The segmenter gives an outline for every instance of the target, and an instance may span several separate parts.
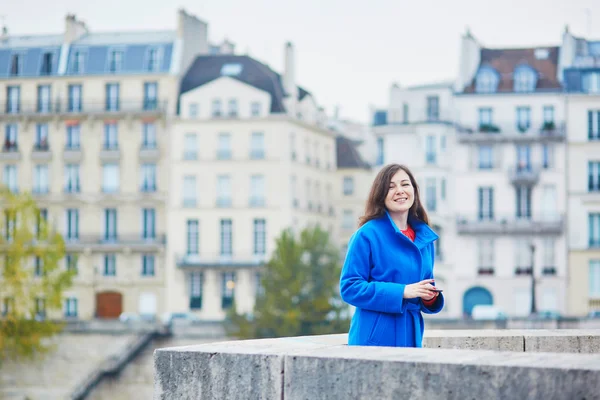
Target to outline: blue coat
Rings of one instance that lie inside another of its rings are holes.
[[[434,254],[434,241],[439,237],[427,224],[409,218],[409,223],[417,235],[414,243],[401,232],[386,211],[384,216],[367,222],[354,233],[349,242],[347,254],[341,274],[340,285],[342,299],[356,308],[350,327],[348,341],[348,345],[376,346],[421,347],[424,327],[422,312],[431,314],[438,313],[443,308],[444,299],[441,293],[431,308],[425,307],[420,299],[403,299],[405,285],[433,278]]]

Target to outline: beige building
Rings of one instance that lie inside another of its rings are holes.
[[[64,317],[86,319],[97,317],[116,318],[123,312],[153,315],[163,310],[165,299],[165,268],[168,138],[169,115],[175,112],[180,73],[198,53],[208,52],[206,24],[180,10],[177,30],[172,32],[94,33],[72,15],[66,17],[64,34],[44,36],[10,36],[5,33],[0,42],[0,90],[2,146],[0,154],[0,171],[2,183],[14,191],[33,193],[48,220],[62,233],[67,243],[65,267],[77,270],[74,286],[65,294]]]
[[[294,78],[293,47],[289,43],[286,47],[286,70],[282,77],[260,62],[249,57],[232,55],[198,57],[187,72],[182,82],[178,118],[173,124],[170,136],[169,214],[167,264],[168,312],[192,312],[204,320],[221,320],[235,299],[238,311],[247,312],[252,310],[256,293],[259,289],[261,267],[274,251],[276,238],[287,228],[297,231],[310,224],[318,224],[331,231],[335,230],[333,195],[335,180],[335,137],[323,127],[323,117],[310,94],[296,85]]]

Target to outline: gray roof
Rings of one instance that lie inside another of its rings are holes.
[[[88,46],[105,45],[124,45],[147,44],[168,44],[173,43],[176,39],[176,31],[136,31],[134,32],[111,32],[89,33],[84,35],[79,39],[73,42],[73,45],[84,45]]]
[[[337,167],[341,169],[347,168],[362,169],[370,169],[371,167],[368,163],[363,160],[357,148],[358,143],[341,135],[336,137],[336,145]]]
[[[17,49],[18,48],[41,47],[60,47],[63,43],[63,35],[26,35],[22,36],[10,36],[5,40],[0,40],[0,49],[9,48]]]

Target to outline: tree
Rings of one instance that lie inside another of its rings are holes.
[[[62,236],[50,227],[46,220],[46,215],[37,207],[36,203],[29,194],[15,194],[0,187],[0,310],[0,359],[30,357],[46,352],[49,348],[44,339],[49,338],[60,331],[61,325],[46,318],[46,313],[62,309],[62,292],[71,286],[74,272],[61,267],[65,252],[65,244]]]
[[[261,289],[258,293],[252,315],[239,315],[235,310],[235,305],[231,309],[226,320],[226,331],[231,336],[239,338],[255,338],[295,336],[346,332],[350,323],[346,314],[348,309],[339,296],[339,279],[341,269],[338,250],[331,243],[327,232],[317,226],[302,230],[298,241],[290,230],[285,230],[276,241],[276,249],[272,257],[265,266],[261,280]]]

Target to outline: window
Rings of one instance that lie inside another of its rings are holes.
[[[220,133],[218,137],[217,159],[222,160],[229,160],[232,158],[231,141],[231,135],[228,133]]]
[[[531,186],[518,186],[516,189],[516,217],[520,219],[531,219]]]
[[[109,72],[114,73],[121,71],[122,67],[123,59],[123,51],[121,50],[111,50],[109,54]]]
[[[543,258],[542,273],[545,275],[556,275],[555,252],[555,240],[552,238],[544,238],[543,245]]]
[[[17,124],[6,124],[5,131],[5,139],[3,147],[3,151],[8,152],[14,151],[18,151],[18,129]]]
[[[493,272],[495,265],[495,243],[493,239],[478,239],[477,243],[478,255],[478,267],[479,275],[482,271]]]
[[[199,255],[199,220],[187,220],[187,255]]]
[[[5,226],[5,234],[6,240],[10,241],[14,238],[16,231],[17,216],[16,212],[9,210],[4,210]]]
[[[588,215],[589,237],[589,247],[600,247],[600,213],[590,213]]]
[[[198,103],[193,102],[195,103],[190,103],[188,107],[189,107],[188,113],[190,119],[197,119],[199,114],[199,108]]]
[[[305,156],[306,164],[310,164],[311,160],[309,144],[309,141],[307,137],[304,142]]]
[[[143,254],[141,259],[142,261],[142,265],[141,276],[146,277],[151,277],[155,276],[155,259],[154,255],[150,254]]]
[[[103,164],[103,182],[102,189],[104,193],[114,193],[118,192],[119,188],[119,164]]]
[[[517,171],[531,171],[531,147],[527,145],[519,145],[516,147],[517,155],[516,154],[517,162]]]
[[[161,57],[160,49],[158,48],[150,48],[148,51],[147,55],[146,70],[149,72],[154,72],[158,71],[160,67]]]
[[[353,177],[344,177],[343,180],[343,195],[346,196],[350,196],[354,194],[354,181]]]
[[[292,175],[290,181],[291,193],[292,201],[292,205],[294,208],[298,208],[299,202],[297,196],[297,179],[295,175]]]
[[[296,136],[294,132],[290,133],[290,149],[291,159],[292,161],[296,161],[297,160],[296,145]]]
[[[13,76],[19,76],[23,74],[23,63],[24,55],[22,54],[13,54],[12,57],[11,62],[10,75]]]
[[[48,126],[47,122],[42,124],[36,124],[36,137],[35,142],[34,149],[38,151],[46,151],[49,149],[48,130]]]
[[[17,165],[9,164],[4,166],[4,171],[3,176],[4,184],[11,192],[16,193],[18,192],[18,178]]]
[[[104,226],[104,241],[116,241],[118,236],[117,231],[117,210],[114,208],[105,209]]]
[[[35,299],[35,314],[36,318],[39,318],[44,319],[46,316],[46,300],[43,298],[38,297],[36,298]]]
[[[148,193],[152,192],[156,192],[156,164],[143,164],[141,170],[141,191]]]
[[[242,71],[243,67],[242,64],[236,63],[227,63],[222,66],[220,71],[221,75],[228,76],[235,76],[239,75]]]
[[[212,113],[211,111],[212,117],[219,117],[222,115],[221,104],[221,100],[219,99],[214,99],[212,103]]]
[[[66,164],[65,167],[65,193],[80,193],[79,165],[78,164]]]
[[[190,278],[190,310],[200,310],[202,307],[202,299],[203,285],[204,277],[202,272],[192,272],[189,274]]]
[[[446,179],[444,178],[442,178],[440,184],[440,196],[441,200],[446,200]]]
[[[77,298],[71,297],[65,299],[64,308],[64,316],[67,318],[76,318],[78,315],[78,302]]]
[[[311,183],[309,179],[307,179],[305,184],[306,186],[305,193],[307,204],[307,208],[308,210],[312,210]]]
[[[42,57],[42,63],[40,71],[40,75],[50,75],[52,74],[53,62],[53,53],[49,52],[45,52]]]
[[[142,239],[148,240],[152,240],[156,238],[156,233],[155,229],[156,225],[156,213],[155,209],[151,208],[143,208],[142,211]]]
[[[432,121],[438,121],[439,119],[439,97],[437,96],[428,96],[427,99],[427,120],[431,122]]]
[[[238,115],[238,104],[237,99],[230,99],[228,103],[228,116],[231,117],[237,117]]]
[[[75,51],[71,61],[71,72],[74,74],[83,74],[85,70],[85,53],[82,51]]]
[[[142,148],[147,149],[154,149],[157,147],[156,136],[156,127],[155,123],[143,123],[142,128]]]
[[[490,127],[493,123],[493,110],[490,108],[481,108],[478,110],[479,118],[479,129],[483,131],[484,130]]]
[[[108,254],[104,255],[104,266],[103,275],[106,276],[116,276],[116,255],[114,254]]]
[[[431,135],[430,135],[426,137],[426,164],[435,164],[437,159],[436,153],[436,149],[435,136]]]
[[[330,147],[329,145],[325,145],[324,148],[324,152],[326,164],[326,169],[329,170],[331,169],[331,156]]]
[[[82,85],[78,84],[73,84],[68,86],[68,112],[82,112]]]
[[[236,277],[235,273],[231,272],[227,272],[222,274],[222,309],[228,309],[232,307],[235,295],[234,291],[236,282]]]
[[[528,66],[520,66],[515,69],[514,76],[514,92],[534,92],[537,84],[537,74],[535,70]]]
[[[441,151],[445,151],[446,149],[446,135],[442,135],[440,138],[440,149]]]
[[[488,67],[482,67],[478,72],[476,76],[475,87],[475,93],[493,93],[497,91],[499,80],[499,76],[497,72],[493,69]]]
[[[49,192],[49,178],[48,173],[49,169],[47,164],[40,165],[36,165],[34,169],[34,187],[33,189],[34,193],[44,194]]]
[[[81,125],[77,124],[67,126],[66,135],[66,141],[65,148],[68,150],[80,150],[80,126]]]
[[[403,106],[403,123],[408,124],[409,122],[409,105],[406,103],[404,103]]]
[[[600,297],[600,260],[590,260],[589,265],[589,297],[598,298]]]
[[[514,240],[515,256],[515,272],[517,275],[524,274],[531,274],[532,272],[533,262],[531,248],[531,242],[527,239],[520,238]]]
[[[554,106],[550,105],[547,105],[543,107],[543,117],[544,125],[552,123],[554,123]]]
[[[18,113],[20,110],[20,86],[7,86],[7,95],[6,112],[10,114]]]
[[[583,91],[587,93],[600,93],[600,72],[587,72],[582,74],[582,83]]]
[[[47,113],[51,111],[51,85],[38,85],[38,92],[37,111],[41,113]]]
[[[494,220],[494,189],[491,187],[480,187],[478,190],[478,216],[479,220]]]
[[[265,204],[265,179],[264,175],[252,175],[250,183],[250,207],[263,207]]]
[[[259,117],[261,113],[261,103],[259,102],[252,102],[251,105],[251,116],[254,117]]]
[[[516,110],[517,129],[523,133],[527,131],[530,127],[531,123],[531,111],[529,107],[517,107]]]
[[[67,254],[65,258],[66,268],[69,271],[73,271],[76,275],[78,272],[78,259],[77,255],[73,254]]]
[[[221,256],[232,256],[232,219],[222,219],[220,222],[220,252]]]
[[[554,163],[554,147],[550,144],[546,143],[542,145],[542,167],[545,169],[550,169],[553,167]]]
[[[437,203],[436,182],[436,178],[426,178],[426,207],[428,211],[433,212],[437,211]]]
[[[251,140],[250,159],[265,159],[265,146],[264,133],[260,132],[253,132],[251,136]]]
[[[320,156],[319,145],[316,141],[314,144],[314,148],[315,162],[316,167],[319,167],[320,165]]]
[[[43,209],[39,209],[39,213],[36,217],[36,221],[35,232],[37,238],[40,239],[43,235],[47,235],[47,231],[48,213],[48,209],[42,208]]]
[[[352,210],[343,210],[342,219],[342,229],[346,230],[350,230],[354,228],[354,224],[355,224],[353,212]]]
[[[384,164],[384,138],[382,137],[377,137],[377,158],[376,162],[378,166],[380,166]]]
[[[118,150],[118,129],[116,123],[105,123],[104,128],[104,150]]]
[[[600,140],[600,111],[593,111],[589,110],[588,113],[588,140]]]
[[[144,92],[143,109],[148,111],[149,110],[156,110],[158,106],[158,82],[144,82]]]
[[[118,111],[119,107],[120,87],[118,83],[107,83],[106,86],[106,102],[105,107],[106,111]]]
[[[191,175],[187,175],[189,176],[184,176],[183,181],[183,203],[184,207],[193,207],[197,205],[196,177]]]
[[[79,230],[78,231],[79,223],[79,213],[77,209],[66,209],[66,240],[79,240],[79,234],[78,236]]]
[[[260,272],[256,272],[258,273],[255,273],[255,295],[257,298],[261,296],[264,296],[265,292],[265,289],[263,284],[262,283],[262,275]]]
[[[479,160],[478,167],[482,170],[493,169],[494,165],[493,158],[493,147],[489,145],[481,145],[479,147],[478,156]]]
[[[196,160],[198,157],[198,141],[197,134],[193,133],[187,133],[184,137],[184,149],[183,160]]]
[[[265,219],[254,219],[254,255],[266,255],[266,223]]]
[[[39,257],[35,257],[35,266],[34,273],[36,277],[40,277],[44,275],[45,273],[44,269],[44,265],[43,260]]]
[[[231,179],[229,175],[221,175],[217,177],[217,206],[222,207],[230,207],[232,202],[232,196]]]

